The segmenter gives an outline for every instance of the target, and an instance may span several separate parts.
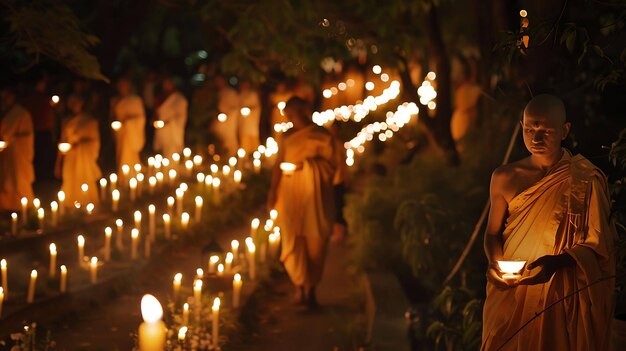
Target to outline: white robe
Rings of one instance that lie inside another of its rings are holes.
[[[221,140],[223,149],[226,149],[222,153],[226,155],[232,155],[236,153],[239,148],[238,133],[239,100],[237,92],[232,88],[227,86],[219,90],[218,97],[218,108],[220,113],[224,113],[227,117],[225,121],[216,120],[213,124],[213,131]]]
[[[247,153],[255,152],[260,144],[259,135],[261,108],[259,96],[257,92],[253,90],[248,90],[250,91],[239,93],[239,99],[240,109],[246,107],[250,109],[250,112],[248,116],[244,116],[239,112],[239,138],[241,147],[245,149]]]
[[[132,168],[134,164],[140,163],[140,153],[145,143],[145,112],[142,100],[138,95],[129,95],[118,100],[114,108],[114,115],[116,120],[121,122],[122,126],[119,130],[115,131],[116,143],[116,153],[118,165],[118,170],[121,174],[121,169],[122,165],[128,165]]]
[[[156,110],[158,120],[164,121],[166,125],[162,128],[156,129],[153,144],[155,151],[160,151],[165,157],[169,157],[173,154],[182,152],[184,145],[185,125],[186,125],[188,110],[188,100],[179,92],[173,92]]]
[[[34,154],[34,141],[33,126],[31,116],[29,112],[19,104],[15,104],[0,120],[0,140],[6,142],[6,148],[0,152],[0,210],[17,210],[20,206],[20,198],[25,197],[32,201],[33,196],[32,185],[34,178],[33,160]]]

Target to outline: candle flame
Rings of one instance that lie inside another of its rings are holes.
[[[142,297],[141,304],[141,311],[143,319],[147,323],[155,323],[161,320],[163,315],[163,310],[161,305],[157,299],[153,295],[147,294]]]
[[[182,273],[176,273],[174,277],[174,281],[177,282],[181,282],[182,280]]]
[[[237,272],[234,276],[234,281],[238,282],[241,281],[241,275],[238,273]]]
[[[49,246],[50,253],[52,254],[56,254],[57,252],[56,244],[55,243],[51,243]]]

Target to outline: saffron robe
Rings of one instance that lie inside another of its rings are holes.
[[[72,207],[76,201],[83,206],[89,203],[98,204],[99,202],[97,183],[102,175],[100,168],[97,163],[100,147],[100,139],[98,121],[85,114],[79,114],[66,121],[62,129],[61,136],[61,142],[66,142],[72,145],[71,149],[63,156],[62,177],[62,189],[66,196],[65,204]],[[81,189],[82,184],[88,184],[88,190],[85,194]]]
[[[234,155],[239,148],[238,133],[238,126],[239,106],[238,95],[236,91],[228,85],[219,90],[218,97],[218,111],[226,115],[226,120],[222,121],[216,120],[213,124],[212,130],[221,141],[223,150],[222,155]]]
[[[21,208],[20,199],[25,196],[29,201],[33,199],[33,195],[32,184],[34,180],[34,170],[33,166],[34,148],[34,142],[33,125],[30,113],[19,104],[14,104],[0,120],[0,140],[8,144],[6,148],[0,152],[0,211],[5,210],[17,210]]]
[[[316,285],[321,277],[328,239],[331,233],[334,220],[333,178],[337,168],[336,163],[338,159],[336,145],[331,134],[324,128],[313,125],[296,131],[284,133],[278,157],[279,162],[288,162],[303,165],[302,169],[296,171],[291,175],[282,175],[278,188],[276,208],[279,214],[277,222],[281,230],[282,253],[281,258],[290,277],[295,285],[309,287]]]
[[[609,201],[606,178],[597,167],[580,155],[572,157],[566,149],[563,157],[548,173],[544,178],[512,199],[508,206],[508,215],[503,233],[503,252],[505,260],[522,259],[529,263],[542,256],[567,253],[576,261],[576,265],[557,271],[548,283],[533,285],[522,285],[501,292],[488,282],[483,317],[482,350],[540,350],[610,350],[610,334],[614,308],[613,295],[615,280],[611,279],[598,283],[556,304],[533,321],[507,343],[503,345],[520,327],[548,305],[590,283],[615,274],[615,262],[613,248],[616,230],[609,220]],[[535,274],[537,267],[533,271],[524,270],[523,276]]]
[[[114,107],[114,119],[123,123],[120,129],[114,132],[116,140],[116,154],[119,174],[122,174],[122,165],[129,165],[134,172],[133,165],[140,163],[140,155],[145,143],[145,112],[144,105],[140,97],[136,95],[129,95],[118,100]]]
[[[156,110],[158,119],[165,122],[164,127],[155,131],[153,147],[156,151],[160,151],[164,157],[171,157],[172,154],[182,152],[184,147],[185,128],[188,116],[188,100],[179,92],[172,92]]]

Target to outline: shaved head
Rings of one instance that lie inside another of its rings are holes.
[[[529,117],[541,117],[546,118],[559,125],[566,123],[566,113],[563,101],[557,96],[546,94],[541,94],[531,99],[526,106],[524,112],[524,118]]]

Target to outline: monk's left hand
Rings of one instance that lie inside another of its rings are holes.
[[[546,255],[539,258],[527,265],[526,269],[531,270],[539,267],[539,272],[529,276],[521,278],[518,284],[521,285],[533,285],[546,283],[551,279],[555,272],[572,264],[573,260],[572,257],[567,254],[562,254],[558,255]]]

